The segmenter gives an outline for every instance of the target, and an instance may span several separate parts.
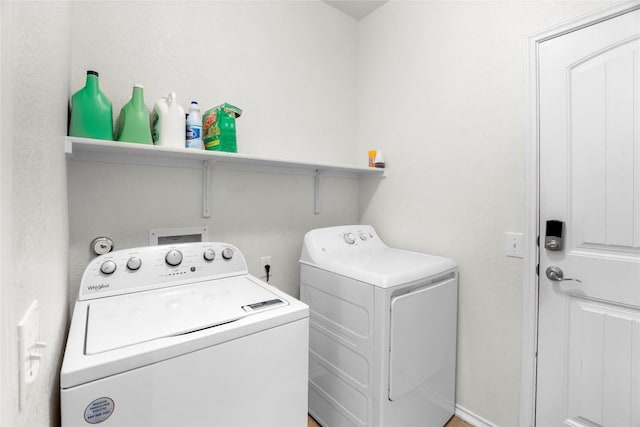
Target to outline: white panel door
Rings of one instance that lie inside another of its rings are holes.
[[[541,43],[539,51],[540,119],[540,250],[538,366],[536,410],[536,423],[538,427],[571,426],[640,427],[640,10],[636,10]],[[547,220],[563,220],[565,242],[562,250],[552,251],[544,247]],[[544,273],[551,266],[559,267],[566,277],[578,280],[553,281]]]

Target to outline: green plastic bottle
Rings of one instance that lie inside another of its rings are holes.
[[[134,85],[131,99],[121,109],[116,125],[116,137],[118,141],[148,144],[152,144],[152,140],[151,127],[149,113],[144,101],[143,86],[139,85]]]
[[[71,103],[71,114],[69,130],[69,135],[74,136],[99,139],[113,140],[113,122],[112,105],[108,98],[100,91],[98,77],[98,72],[90,70],[87,71],[85,87],[81,89],[72,96]]]

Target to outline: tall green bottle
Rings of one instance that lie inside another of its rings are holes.
[[[116,137],[118,141],[148,144],[152,144],[151,127],[149,113],[144,101],[143,86],[139,85],[134,85],[131,99],[122,108],[116,124]]]
[[[85,87],[81,89],[72,96],[71,103],[71,114],[69,130],[69,135],[74,136],[100,139],[113,140],[113,122],[112,105],[105,95],[100,91],[97,71],[87,71]]]

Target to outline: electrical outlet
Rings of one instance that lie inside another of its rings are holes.
[[[261,265],[260,274],[260,278],[265,279],[266,279],[267,274],[266,273],[265,266],[270,264],[271,268],[269,275],[270,280],[273,276],[273,269],[272,260],[271,256],[264,256],[260,258],[260,267]]]
[[[523,258],[523,246],[522,248],[523,235],[522,233],[508,232],[506,234],[506,238],[505,255],[509,257]]]

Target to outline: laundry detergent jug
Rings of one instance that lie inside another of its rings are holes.
[[[113,140],[113,121],[112,104],[109,99],[100,91],[97,71],[87,71],[85,87],[81,89],[72,96],[71,101],[71,114],[69,128],[69,135],[74,136],[100,139]]]
[[[152,140],[150,124],[149,112],[144,102],[143,85],[134,85],[131,99],[122,108],[119,117],[116,123],[116,137],[118,141],[148,144],[152,144]]]
[[[185,111],[177,102],[175,92],[170,92],[167,96],[160,99],[155,103],[152,115],[152,138],[155,145],[177,148],[185,148]]]

